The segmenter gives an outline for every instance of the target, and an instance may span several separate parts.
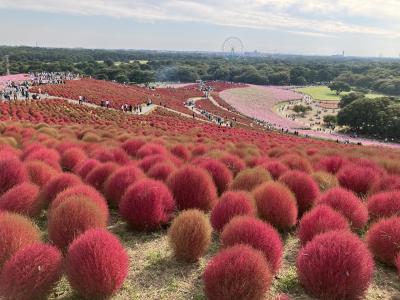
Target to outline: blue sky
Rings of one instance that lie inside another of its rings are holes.
[[[341,53],[344,49],[347,55],[364,56],[385,56],[398,57],[400,53],[400,1],[396,0],[250,0],[205,0],[201,1],[183,0],[19,0],[0,0],[0,44],[15,45],[33,45],[57,47],[114,48],[219,51],[224,39],[229,36],[239,36],[243,41],[247,51],[256,50],[271,53],[315,54],[328,55]]]

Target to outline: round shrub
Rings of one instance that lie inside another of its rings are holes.
[[[43,187],[52,177],[58,174],[59,173],[47,164],[43,162],[39,161],[30,161],[25,163],[26,170],[27,170],[30,181],[34,184],[38,185],[39,187]]]
[[[64,170],[71,171],[75,168],[75,166],[81,162],[86,160],[87,156],[85,152],[81,149],[76,147],[68,149],[62,153],[61,158],[61,166],[62,166]]]
[[[172,194],[163,182],[145,178],[138,181],[129,187],[123,196],[119,205],[119,210],[122,216],[133,229],[150,231],[158,229],[163,225],[169,222],[175,210],[175,203]]]
[[[208,211],[213,208],[217,198],[217,193],[216,188],[209,174],[201,168],[192,166],[184,166],[176,171],[168,178],[167,183],[173,193],[178,209],[182,210],[196,208],[204,211]]]
[[[270,273],[276,273],[279,269],[281,264],[283,251],[283,244],[278,232],[269,224],[251,217],[243,216],[238,216],[231,220],[225,227],[221,236],[221,240],[223,247],[230,247],[237,244],[246,244],[262,252],[268,262]]]
[[[0,212],[0,271],[2,268],[4,263],[19,250],[31,244],[36,243],[40,241],[40,234],[38,230],[34,224],[28,219],[17,214],[4,212]]]
[[[258,167],[259,168],[245,169],[238,173],[236,177],[234,179],[230,187],[231,190],[239,190],[252,191],[253,189],[267,181],[271,181],[271,177],[267,171],[263,169]]]
[[[400,176],[392,175],[388,176],[384,176],[377,181],[371,188],[370,193],[373,194],[381,192],[388,191],[400,190]]]
[[[312,177],[314,180],[318,185],[321,192],[324,192],[339,185],[337,178],[332,174],[326,172],[320,171],[312,174]]]
[[[77,196],[73,197],[71,196],[58,205],[58,207],[52,210],[50,216],[49,214],[48,228],[49,239],[60,249],[65,249],[75,238],[89,229],[96,228],[105,228],[107,224],[107,220],[104,216],[100,208],[90,200],[82,196]]]
[[[85,178],[85,182],[91,185],[95,188],[100,191],[102,191],[104,187],[104,184],[110,175],[117,169],[118,165],[112,162],[108,162],[106,163],[102,163],[94,168],[89,172]]]
[[[317,170],[321,170],[332,174],[336,174],[342,167],[345,163],[345,159],[340,156],[328,156],[321,158],[317,164],[316,167]]]
[[[181,159],[186,161],[190,159],[190,154],[191,154],[187,148],[183,145],[181,144],[177,144],[179,145],[174,146],[170,151],[173,155]]]
[[[41,299],[47,299],[52,289],[61,277],[62,273],[62,254],[54,247],[42,244],[33,244],[17,252],[4,266],[0,276],[0,297],[4,297],[4,299],[16,299],[20,300]]]
[[[58,194],[54,201],[52,203],[49,210],[49,215],[53,211],[62,203],[66,200],[70,198],[75,199],[79,199],[82,197],[93,202],[95,204],[100,208],[107,221],[109,217],[109,211],[107,203],[102,194],[100,194],[97,190],[90,186],[84,184],[80,184],[69,188]]]
[[[144,157],[158,154],[161,155],[167,155],[168,152],[167,151],[164,146],[157,144],[151,143],[147,143],[140,147],[136,153],[136,157],[140,158],[144,158]]]
[[[220,161],[225,164],[228,168],[233,174],[235,177],[241,170],[245,169],[246,165],[244,161],[237,156],[235,155],[228,154],[220,158]]]
[[[43,187],[39,195],[40,199],[45,207],[46,207],[57,197],[58,193],[62,192],[68,188],[81,184],[82,184],[80,178],[75,175],[68,173],[62,173],[55,176],[50,179]]]
[[[47,164],[56,170],[61,170],[60,163],[60,157],[59,153],[55,150],[53,149],[43,148],[39,149],[38,149],[31,152],[25,157],[25,161],[32,161],[36,160],[41,161]]]
[[[204,272],[203,277],[207,299],[212,300],[262,300],[270,287],[272,278],[268,265],[262,253],[246,245],[238,245],[223,250],[214,257],[208,264]]]
[[[395,261],[395,265],[397,269],[397,271],[400,277],[400,252],[396,257]]]
[[[217,188],[218,194],[221,194],[227,190],[233,178],[232,173],[222,162],[212,159],[204,159],[204,160],[199,161],[198,166],[206,170],[211,176]]]
[[[312,240],[316,235],[327,232],[337,230],[350,230],[349,225],[346,219],[339,213],[334,210],[328,206],[324,205],[319,205],[308,212],[304,214],[300,222],[298,230],[298,236],[302,245],[304,245],[308,242]]]
[[[216,205],[213,209],[211,215],[211,222],[212,226],[216,231],[221,232],[224,227],[230,220],[236,216],[246,215],[249,216],[255,216],[255,211],[250,194],[241,191],[237,192],[228,191],[223,194],[220,199]]]
[[[253,194],[255,199],[257,209],[259,216],[280,230],[288,230],[297,224],[298,210],[295,197],[289,189],[284,185],[278,182],[267,182],[256,189]]]
[[[303,172],[297,171],[289,171],[280,177],[279,181],[285,184],[295,195],[298,207],[299,215],[301,215],[308,210],[313,206],[316,200],[319,195],[319,188],[318,186],[311,176]]]
[[[174,219],[168,232],[169,243],[174,252],[174,253],[178,260],[190,262],[195,262],[203,255],[204,255],[211,243],[211,237],[212,229],[209,220],[205,214],[199,210],[194,209],[192,210],[188,210],[181,213]]]
[[[102,229],[93,229],[87,231],[74,240],[70,246],[66,258],[66,271],[69,282],[73,289],[75,290],[86,299],[107,299],[117,292],[122,285],[128,273],[128,265],[129,267],[128,255],[118,239],[113,235],[107,231]]]
[[[391,191],[385,192],[375,194],[368,198],[367,206],[369,215],[372,220],[394,216],[400,216],[400,191]],[[1,204],[1,199],[0,202]]]
[[[288,154],[279,159],[281,160],[280,161],[288,167],[289,169],[294,170],[301,171],[307,173],[311,173],[312,171],[312,166],[309,161],[305,158],[295,154]]]
[[[147,176],[153,179],[157,180],[166,181],[170,174],[172,174],[176,169],[174,165],[172,163],[168,162],[159,162],[161,163],[157,163],[150,168],[147,173]]]
[[[280,176],[286,172],[289,171],[289,168],[285,165],[282,163],[278,161],[271,161],[261,164],[260,166],[266,169],[270,174],[274,180],[280,179],[279,178]]]
[[[366,239],[368,244],[369,248],[377,260],[389,265],[394,265],[396,256],[400,251],[400,217],[391,217],[393,218],[383,219],[372,225],[368,231]]]
[[[39,189],[37,186],[27,182],[15,186],[7,191],[7,192],[0,197],[0,210],[18,213],[22,215],[26,215],[31,217],[35,217],[40,214],[41,208],[41,204],[38,197],[39,193]]]
[[[81,162],[76,165],[73,171],[73,173],[74,173],[84,179],[87,175],[89,173],[95,168],[101,164],[96,160],[94,159],[88,159],[86,160]]]
[[[338,187],[329,190],[320,196],[317,204],[325,204],[331,207],[346,217],[352,227],[357,230],[364,228],[364,227],[368,221],[368,210],[362,202],[356,195],[349,191]]]
[[[159,163],[166,162],[168,161],[168,159],[165,155],[155,154],[157,155],[153,155],[147,156],[140,161],[139,161],[137,166],[143,170],[145,172],[147,172],[150,168]]]
[[[362,167],[355,165],[351,165],[344,167],[339,171],[337,175],[340,185],[343,187],[353,191],[358,194],[367,194],[371,187],[379,180],[379,176],[375,169],[366,167]]]
[[[140,139],[133,139],[125,141],[122,145],[121,148],[127,152],[130,156],[135,157],[138,150],[146,143],[144,140]]]
[[[10,157],[6,159],[0,159],[0,195],[4,194],[7,191],[13,187],[24,182],[28,180],[28,175],[26,170],[22,162],[18,159],[14,157]]]
[[[128,166],[124,167],[121,167],[115,170],[108,178],[104,184],[104,191],[108,201],[113,207],[118,207],[120,201],[123,195],[129,186],[134,183],[138,180],[144,177],[143,172],[138,168],[134,166]]]
[[[368,288],[372,278],[374,267],[373,260],[368,250],[360,239],[352,233],[340,231],[332,231],[316,236],[312,241],[308,243],[301,249],[297,258],[297,269],[300,281],[308,293],[320,299],[362,299]]]

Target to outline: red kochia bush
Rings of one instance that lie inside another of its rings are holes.
[[[28,219],[17,214],[12,213],[0,212],[0,270],[5,262],[19,250],[29,245],[40,241],[40,234],[37,228]]]
[[[211,223],[215,231],[221,232],[224,227],[233,217],[243,215],[251,216],[255,216],[255,210],[252,202],[251,195],[247,193],[242,191],[236,192],[228,191],[223,194],[220,199],[216,205],[213,209],[211,215]]]
[[[75,147],[73,148],[67,149],[66,151],[62,153],[61,158],[61,164],[63,168],[64,169],[68,171],[72,171],[77,164],[87,159],[87,157],[86,153],[82,149]]]
[[[371,187],[379,180],[379,176],[375,169],[367,167],[362,167],[354,165],[351,165],[344,167],[339,171],[337,175],[340,185],[343,187],[351,190],[358,194],[367,194]]]
[[[134,166],[127,166],[125,167],[121,167],[117,169],[109,176],[107,180],[104,184],[104,191],[107,199],[113,207],[118,207],[121,198],[129,186],[134,183],[138,180],[144,177],[143,172],[138,168]]]
[[[400,277],[400,252],[396,257],[395,262],[395,266],[396,264],[397,271]]]
[[[32,161],[37,160],[45,162],[47,164],[57,170],[61,170],[60,165],[60,156],[58,152],[56,150],[52,149],[44,148],[42,148],[31,152],[30,154],[25,157],[25,161]]]
[[[270,223],[275,227],[281,230],[287,230],[296,225],[298,214],[298,210],[295,197],[289,189],[284,185],[278,182],[267,182],[256,189],[253,194],[255,199],[258,213],[260,217]]]
[[[167,153],[167,151],[164,146],[157,144],[151,143],[147,143],[140,147],[136,153],[136,156],[139,158],[143,158],[147,156],[159,154],[162,155],[166,155]]]
[[[54,201],[52,203],[50,207],[49,214],[53,211],[61,204],[66,200],[70,198],[79,199],[83,197],[88,200],[89,200],[98,206],[101,210],[107,221],[109,217],[109,211],[107,203],[102,194],[100,194],[97,190],[90,186],[84,184],[80,184],[69,188],[58,194]]]
[[[280,177],[279,181],[285,184],[294,194],[296,198],[299,212],[299,215],[301,215],[308,210],[313,206],[319,194],[319,187],[310,175],[300,171],[289,171]]]
[[[265,169],[258,167],[257,168],[247,169],[245,169],[238,173],[234,179],[230,187],[231,190],[240,190],[251,191],[258,186],[267,181],[268,181],[272,180],[270,175]]]
[[[41,208],[41,204],[38,198],[39,193],[39,189],[37,186],[27,182],[15,186],[10,189],[4,194],[0,198],[0,210],[3,210],[17,213],[28,216],[33,217],[37,216],[40,212]]]
[[[342,188],[332,188],[320,196],[317,204],[325,204],[331,207],[346,217],[353,229],[361,229],[365,226],[368,221],[368,213],[367,209],[360,199],[356,195],[349,191]]]
[[[328,172],[332,174],[336,174],[341,168],[345,163],[345,159],[339,156],[328,156],[321,158],[319,162],[317,164],[315,169],[320,170]]]
[[[177,259],[189,262],[197,261],[206,251],[211,243],[211,235],[212,231],[210,223],[206,215],[202,212],[196,209],[188,210],[181,213],[174,219],[168,232],[169,243]]]
[[[205,159],[199,161],[198,166],[205,169],[212,177],[215,184],[217,188],[219,194],[221,194],[226,191],[231,182],[233,178],[232,173],[222,162],[212,159]]]
[[[89,173],[96,167],[100,165],[100,164],[97,160],[93,159],[88,159],[77,164],[74,169],[73,172],[77,175],[84,179],[87,175]]]
[[[367,205],[370,218],[374,220],[381,218],[389,217],[394,216],[400,216],[400,191],[384,192],[373,195],[368,198],[368,205]]]
[[[242,170],[246,167],[246,165],[244,161],[237,156],[236,155],[228,154],[219,159],[223,163],[230,169],[234,176],[235,176]]]
[[[317,235],[325,232],[337,230],[350,230],[349,225],[346,219],[339,213],[334,210],[328,206],[324,205],[319,205],[308,212],[303,216],[300,222],[298,230],[298,236],[300,240],[302,245],[304,245],[311,240]]]
[[[62,273],[62,254],[54,247],[42,244],[34,244],[23,249],[17,252],[4,266],[0,276],[0,298],[5,299],[32,300],[30,299],[47,299],[53,287],[61,277]]]
[[[158,154],[154,155],[147,156],[141,160],[138,164],[138,167],[142,169],[145,173],[146,172],[153,166],[158,163],[164,162],[168,161],[168,160],[167,156]]]
[[[174,146],[170,151],[173,155],[181,159],[186,161],[187,160],[190,158],[190,153],[188,149],[183,145],[181,144],[177,144],[179,145]]]
[[[205,287],[205,293],[208,300],[260,300],[264,299],[265,294],[271,285],[272,277],[267,263],[262,253],[246,245],[237,245],[223,250],[213,258],[208,264],[203,275],[203,279]]]
[[[370,193],[373,194],[381,192],[388,191],[400,190],[400,176],[392,175],[388,175],[390,176],[384,176],[377,181],[371,188]]]
[[[14,186],[24,182],[28,180],[28,175],[26,170],[22,162],[18,159],[14,157],[10,157],[5,159],[0,158],[0,195],[1,195]]]
[[[178,209],[182,210],[185,209],[197,208],[206,211],[210,210],[215,204],[217,197],[217,193],[216,188],[210,176],[207,172],[200,168],[192,166],[185,166],[174,172],[168,179],[167,182],[173,194],[177,204]]]
[[[65,249],[75,238],[87,230],[93,228],[105,228],[107,224],[107,220],[102,213],[100,208],[91,201],[83,196],[78,196],[74,197],[71,197],[65,200],[54,209],[49,216],[48,228],[49,238],[54,244],[61,249]]]
[[[108,163],[103,163],[97,166],[90,171],[85,178],[85,182],[91,185],[95,188],[100,191],[102,191],[104,187],[104,184],[109,177],[118,167],[118,165],[112,162],[106,162]]]
[[[122,216],[129,224],[134,229],[151,231],[159,228],[170,220],[175,209],[175,203],[172,194],[164,183],[150,179],[141,179],[129,187],[123,196],[119,205],[119,210]]]
[[[289,171],[289,168],[285,165],[282,163],[278,161],[271,161],[263,163],[260,166],[266,169],[271,175],[274,180],[276,180],[283,174],[288,171]]]
[[[135,157],[138,150],[146,143],[144,140],[140,139],[132,139],[127,141],[122,144],[121,148],[127,152],[130,156]]]
[[[355,235],[349,232],[337,231],[332,231],[317,236],[302,249],[301,249],[297,258],[297,269],[299,277],[301,283],[308,292],[319,299],[362,299],[367,290],[373,275],[374,265],[372,257],[362,241]]]
[[[51,167],[47,164],[43,162],[39,161],[30,161],[25,163],[25,166],[28,173],[29,178],[32,183],[37,185],[40,187],[44,186],[50,179],[58,173],[58,172]]]
[[[307,173],[311,173],[312,171],[312,166],[309,161],[305,158],[295,154],[288,154],[279,159],[281,160],[280,161],[286,165],[289,169],[301,171]]]
[[[44,206],[46,207],[56,198],[57,194],[65,190],[70,187],[78,185],[82,183],[79,177],[69,173],[62,173],[58,175],[51,178],[43,187],[40,193],[40,198]]]
[[[70,246],[66,258],[66,271],[69,282],[73,288],[86,299],[108,299],[121,287],[128,273],[128,255],[117,238],[106,230],[100,229],[93,229],[87,231],[72,242]]]
[[[149,177],[156,180],[166,181],[170,174],[174,172],[176,168],[172,163],[168,162],[161,162],[154,165],[148,170],[147,175]]]
[[[372,225],[369,230],[366,238],[369,248],[376,258],[378,260],[389,265],[394,265],[396,256],[400,251],[400,217],[393,217],[388,219],[383,219]]]
[[[269,224],[251,217],[245,216],[238,216],[233,219],[225,226],[221,236],[221,240],[223,247],[230,247],[237,244],[246,244],[256,249],[261,251],[264,255],[269,265],[269,269],[272,273],[276,273],[280,267],[283,253],[283,244],[278,232]]]

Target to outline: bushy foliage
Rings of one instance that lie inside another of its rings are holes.
[[[368,198],[367,206],[369,215],[372,220],[394,216],[400,216],[400,191],[391,191],[385,192],[375,194]],[[1,204],[1,199],[0,202]]]
[[[158,154],[161,155],[167,155],[168,151],[165,148],[165,147],[159,144],[151,143],[146,143],[138,149],[136,153],[136,157],[140,158],[144,158],[144,157]]]
[[[196,208],[204,211],[208,211],[213,208],[217,199],[217,193],[216,188],[210,175],[204,170],[198,167],[190,166],[184,166],[176,171],[168,178],[167,183],[172,192],[179,210]]]
[[[326,205],[319,205],[308,212],[304,214],[300,222],[298,230],[298,236],[302,245],[304,245],[315,237],[319,234],[331,231],[340,230],[346,231],[350,230],[349,225],[346,219],[342,215]]]
[[[226,165],[226,167],[228,167],[235,177],[241,170],[245,169],[246,165],[244,161],[237,156],[236,155],[228,154],[220,158],[220,161]]]
[[[176,170],[176,168],[172,163],[168,162],[159,162],[161,163],[157,163],[150,168],[147,173],[147,176],[153,179],[157,180],[166,181],[169,176]]]
[[[318,162],[316,166],[316,169],[328,172],[332,174],[336,174],[345,164],[346,161],[343,157],[335,155],[336,156],[326,156],[321,158]]]
[[[171,193],[165,184],[160,181],[149,179],[141,179],[129,187],[119,203],[119,210],[122,216],[133,229],[140,230],[150,231],[158,229],[163,225],[169,222],[175,210],[175,202]]]
[[[321,192],[324,192],[339,185],[339,183],[335,175],[322,171],[320,171],[312,174],[312,177],[319,187]]]
[[[80,178],[72,174],[66,173],[62,173],[53,177],[45,184],[41,190],[39,197],[45,207],[52,203],[52,201],[56,198],[58,194],[69,188],[83,183]]]
[[[121,148],[125,150],[130,156],[135,157],[138,150],[146,143],[144,140],[140,139],[131,139],[126,141],[122,144]]]
[[[307,173],[311,173],[312,171],[312,166],[310,162],[305,158],[298,155],[292,154],[287,154],[289,155],[285,155],[279,160],[283,163],[290,169],[293,170],[301,171]]]
[[[251,168],[245,169],[238,173],[232,182],[230,189],[233,190],[238,190],[251,191],[258,186],[266,182],[271,180],[271,175],[264,169],[259,167],[257,168]]]
[[[225,225],[229,223],[230,220],[236,216],[244,215],[251,216],[255,216],[255,209],[252,197],[251,195],[245,192],[241,191],[236,192],[228,191],[223,194],[218,202],[212,211],[210,219],[213,227],[217,232],[221,232]]]
[[[71,171],[75,168],[76,165],[82,162],[87,159],[87,157],[86,152],[81,149],[76,147],[68,149],[66,151],[62,153],[61,158],[61,165],[64,170]]]
[[[340,185],[343,187],[353,191],[358,194],[363,195],[367,194],[372,187],[378,180],[379,176],[376,171],[372,168],[350,165],[345,167],[344,167],[339,171],[337,175]]]
[[[36,243],[40,241],[40,234],[38,230],[34,224],[28,219],[17,214],[4,212],[0,212],[0,271],[5,262],[9,259],[19,250],[31,244]]]
[[[357,236],[347,232],[339,231],[332,231],[317,236],[310,242],[305,245],[300,251],[297,258],[297,268],[300,281],[308,293],[320,299],[362,299],[368,288],[373,275],[374,265],[372,257],[362,241]]]
[[[81,162],[76,165],[73,171],[75,174],[79,176],[83,179],[85,179],[88,173],[89,173],[96,167],[100,165],[100,164],[97,160],[93,159],[88,159],[86,160]]]
[[[3,299],[16,299],[20,300],[43,299],[47,299],[53,287],[61,277],[62,273],[62,255],[56,248],[49,245],[39,244],[33,244],[17,252],[3,267],[0,277],[0,297]]]
[[[259,216],[280,230],[288,230],[297,224],[298,210],[296,200],[291,191],[284,185],[277,182],[267,182],[259,187],[253,192]]]
[[[211,237],[212,229],[208,218],[202,211],[195,209],[187,210],[182,212],[174,219],[168,232],[169,244],[178,260],[190,262],[197,261],[200,257],[204,255],[211,243]]]
[[[86,299],[107,299],[117,292],[122,285],[128,273],[128,255],[118,239],[110,233],[102,229],[93,229],[87,231],[73,241],[68,250],[65,266],[68,279],[71,286],[75,290]]]
[[[87,174],[85,178],[85,182],[91,185],[98,190],[101,191],[104,189],[104,184],[109,177],[118,167],[118,165],[112,162],[106,162],[108,163],[103,163],[95,167]]]
[[[262,163],[260,166],[266,169],[270,174],[274,180],[280,179],[279,178],[280,176],[286,172],[290,170],[289,169],[286,165],[281,162],[277,161],[270,161],[268,162]]]
[[[208,264],[204,272],[203,277],[205,288],[205,292],[208,299],[213,300],[229,300],[233,299],[240,300],[259,300],[264,299],[265,294],[271,285],[272,277],[267,263],[262,253],[246,245],[237,245],[223,250],[212,259]]]
[[[38,185],[39,187],[43,187],[53,176],[57,175],[58,172],[51,167],[45,163],[40,161],[30,161],[25,163],[26,170],[27,170],[30,181],[34,184]]]
[[[371,187],[370,194],[373,194],[381,192],[389,191],[400,190],[400,176],[392,175],[388,176],[384,176],[382,177]]]
[[[218,194],[221,194],[227,190],[233,178],[232,173],[223,163],[217,160],[211,159],[204,159],[206,160],[201,160],[197,165],[205,169],[211,175],[216,186],[218,191]]]
[[[8,158],[0,158],[0,195],[4,194],[7,191],[14,186],[22,183],[28,179],[28,175],[26,170],[23,164],[18,158],[14,157],[10,157]]]
[[[237,244],[246,244],[262,252],[268,262],[270,273],[275,273],[279,270],[281,263],[283,251],[283,244],[278,232],[269,224],[251,217],[245,216],[239,216],[232,219],[225,227],[221,236],[221,240],[223,247],[230,247]]]
[[[189,160],[190,158],[191,153],[189,151],[184,145],[180,144],[179,144],[175,146],[169,151],[173,154],[173,155],[185,161]]]
[[[331,207],[346,217],[352,227],[357,230],[361,229],[365,226],[368,221],[368,210],[359,198],[354,194],[350,191],[338,187],[329,190],[320,196],[317,204],[325,204]]]
[[[39,195],[39,189],[36,185],[26,182],[24,182],[10,189],[0,197],[0,210],[18,213],[22,215],[26,215],[30,217],[36,217],[40,212],[42,207],[38,197]]]

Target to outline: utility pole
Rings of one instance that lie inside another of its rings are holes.
[[[6,75],[10,75],[10,71],[9,56],[7,55],[5,55],[5,61]]]

